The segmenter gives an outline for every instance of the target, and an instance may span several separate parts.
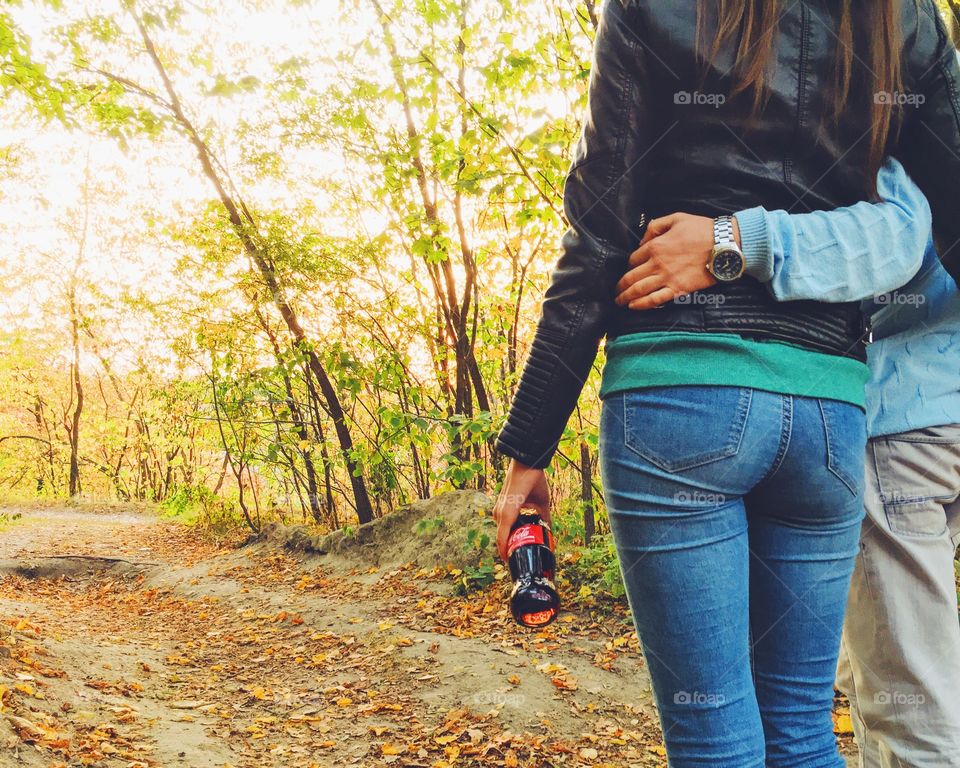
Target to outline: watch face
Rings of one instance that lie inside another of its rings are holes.
[[[723,281],[730,281],[738,279],[742,275],[744,268],[744,260],[742,255],[737,250],[719,250],[714,253],[712,260],[712,272],[717,279]]]

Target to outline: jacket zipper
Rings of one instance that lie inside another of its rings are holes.
[[[808,63],[809,47],[809,10],[804,2],[800,2],[801,24],[798,68],[797,111],[795,129],[795,140],[790,146],[795,146],[800,137],[803,124],[806,96],[806,72]],[[784,176],[786,184],[792,183],[792,174],[793,156],[792,151],[788,148],[784,158]]]

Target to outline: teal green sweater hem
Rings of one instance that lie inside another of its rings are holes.
[[[783,342],[748,340],[734,334],[667,332],[663,333],[633,333],[616,338],[606,344],[606,359],[601,378],[600,399],[619,391],[662,386],[699,385],[748,387],[780,394],[836,400],[853,404],[865,410],[865,387],[869,379],[869,370],[866,364],[853,359],[813,351]]]

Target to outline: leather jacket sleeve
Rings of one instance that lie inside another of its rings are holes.
[[[505,423],[496,440],[496,450],[529,466],[543,468],[549,464],[593,365],[613,302],[615,285],[626,269],[629,255],[639,244],[643,201],[642,166],[652,140],[651,118],[645,110],[645,49],[637,34],[633,0],[605,0],[594,44],[585,118],[563,191],[564,211],[570,226],[561,239],[561,255],[552,272],[533,341]]]
[[[911,85],[920,99],[916,106],[907,104],[904,109],[904,122],[896,155],[929,200],[933,216],[933,229],[943,265],[955,280],[960,284],[960,64],[957,53],[933,0],[921,0],[917,13],[919,18],[914,55],[910,64],[914,81]]]

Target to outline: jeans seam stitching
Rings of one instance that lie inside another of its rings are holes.
[[[777,452],[775,456],[771,467],[761,481],[764,482],[774,477],[782,465],[788,451],[791,437],[792,437],[792,418],[793,404],[792,397],[785,395],[781,395],[781,420],[780,439]]]
[[[834,465],[834,456],[833,443],[836,437],[832,437],[833,431],[822,400],[818,400],[818,407],[823,421],[827,455],[827,470],[836,477],[856,496],[860,493],[854,486],[853,481]]]

